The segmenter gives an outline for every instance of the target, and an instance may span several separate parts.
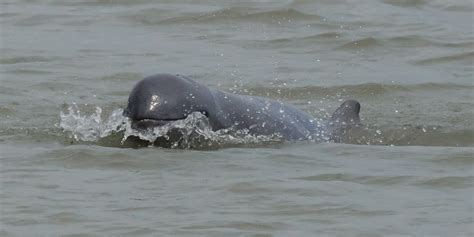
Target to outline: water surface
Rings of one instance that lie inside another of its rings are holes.
[[[126,1],[77,0],[73,1],[7,1],[0,2],[1,46],[0,69],[1,235],[10,236],[117,236],[473,236],[473,157],[474,135],[473,120],[473,6],[471,1],[312,1],[306,0],[284,1]],[[262,141],[249,138],[206,149],[169,149],[154,147],[135,149],[121,143],[122,133],[101,134],[117,121],[111,115],[125,106],[128,94],[135,83],[145,76],[164,72],[187,75],[208,86],[235,93],[268,97],[292,104],[318,118],[325,119],[344,99],[358,99],[362,105],[361,118],[367,129],[356,132],[342,144],[307,141],[294,142]],[[74,122],[70,130],[60,126],[65,119],[61,112]],[[93,139],[84,139],[83,134],[91,135]]]

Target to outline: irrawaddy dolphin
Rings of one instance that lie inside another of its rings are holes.
[[[299,109],[287,104],[274,100],[262,97],[234,94],[210,88],[182,75],[158,74],[145,78],[137,83],[130,93],[127,106],[122,114],[132,120],[132,128],[145,129],[164,125],[172,121],[185,119],[190,113],[199,112],[207,116],[213,131],[228,128],[239,129],[247,129],[251,135],[277,135],[286,140],[301,140],[314,139],[318,136],[324,136],[336,142],[340,140],[341,132],[344,127],[360,125],[360,103],[354,100],[347,100],[338,108],[326,122],[321,122]]]

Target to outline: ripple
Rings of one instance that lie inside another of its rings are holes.
[[[68,212],[61,212],[59,213],[53,214],[46,217],[48,220],[48,221],[52,222],[56,224],[66,224],[73,223],[84,222],[88,221],[88,219],[80,215],[74,213]]]
[[[53,72],[49,71],[42,70],[30,69],[15,69],[13,70],[8,70],[7,72],[15,74],[33,75],[40,75],[53,74]]]
[[[426,4],[428,2],[425,0],[384,0],[383,2],[390,5],[401,7],[418,7]]]
[[[57,82],[43,82],[37,83],[29,87],[35,90],[42,90],[61,91],[66,91],[70,89],[71,88],[75,88],[73,87],[77,86],[71,83],[63,82],[59,82],[55,81]]]
[[[118,73],[110,75],[97,78],[97,80],[104,81],[136,81],[143,78],[144,77],[142,74],[136,73],[129,73],[126,72],[122,73]]]
[[[243,230],[264,231],[268,231],[277,229],[276,226],[281,226],[282,224],[283,223],[269,224],[265,223],[243,222],[231,222],[226,224],[220,225],[195,225],[191,226],[183,227],[183,229],[194,230],[214,229],[217,228],[226,228],[239,230]]]
[[[342,34],[337,32],[323,32],[325,33],[316,34],[308,36],[298,37],[293,37],[279,38],[267,40],[241,40],[234,43],[243,45],[245,47],[264,49],[268,48],[273,49],[277,49],[287,47],[306,47],[309,45],[317,43],[331,43],[339,41],[337,40],[342,40]]]
[[[293,21],[311,20],[320,19],[320,16],[304,13],[294,9],[281,9],[265,11],[262,11],[250,8],[231,7],[214,11],[197,13],[188,13],[184,16],[177,16],[164,18],[155,16],[164,12],[160,9],[149,9],[140,11],[133,15],[129,15],[128,17],[145,25],[168,24],[182,24],[187,23],[191,24],[206,23],[211,23],[249,22],[247,21],[274,24],[280,24],[289,23]]]
[[[380,45],[380,44],[376,38],[370,37],[361,39],[352,41],[343,45],[338,48],[341,49],[345,49],[350,50],[357,49],[361,49],[373,47]]]
[[[38,15],[33,15],[25,17],[16,21],[13,25],[20,26],[37,26],[50,23],[54,20],[58,19],[59,18],[67,19],[71,17],[70,15],[52,15],[40,14],[36,14]]]
[[[269,187],[261,187],[253,183],[247,182],[240,182],[228,186],[226,189],[228,189],[226,190],[235,194],[244,194],[257,193],[261,193],[272,192],[272,189]]]
[[[435,188],[470,188],[474,182],[474,176],[458,177],[441,177],[437,178],[414,176],[409,175],[389,176],[380,176],[358,175],[347,174],[337,173],[329,173],[327,174],[323,174],[311,176],[296,177],[294,179],[310,181],[319,181],[326,182],[337,181],[350,182],[367,185],[378,185],[382,186],[401,185],[412,185],[428,187]]]
[[[447,165],[452,166],[454,165],[466,167],[467,166],[473,166],[474,164],[474,157],[472,152],[468,152],[468,153],[453,155],[455,156],[451,156],[439,155],[441,156],[432,161],[443,165]]]
[[[102,152],[102,154],[98,154],[92,150],[79,148],[73,149],[60,149],[43,153],[39,155],[41,162],[47,161],[65,166],[69,168],[78,168],[99,167],[113,169],[121,169],[128,170],[132,169],[145,168],[139,163],[137,163],[133,156],[120,152]],[[50,159],[49,157],[55,157],[54,159]]]
[[[451,90],[459,90],[464,89],[473,90],[474,86],[470,85],[464,85],[449,83],[425,83],[409,85],[393,84],[369,83],[355,85],[333,86],[329,87],[321,86],[314,86],[294,87],[290,88],[286,87],[245,87],[241,89],[247,92],[247,94],[268,97],[284,99],[298,99],[307,98],[308,95],[318,95],[323,96],[335,94],[343,92],[354,97],[368,95],[372,96],[377,95],[381,95],[396,92],[436,91]]]
[[[52,61],[58,59],[56,58],[48,58],[40,56],[24,56],[22,57],[12,57],[0,58],[0,64],[13,64],[26,63],[43,62],[47,62]]]
[[[391,185],[404,184],[417,178],[414,176],[366,176],[368,175],[362,176],[354,175],[338,173],[330,173],[328,174],[323,174],[311,176],[307,176],[294,178],[295,179],[310,181],[336,181],[353,182],[361,184],[382,185]]]
[[[367,210],[359,208],[349,206],[339,205],[333,205],[326,203],[322,204],[304,205],[277,205],[273,208],[277,210],[269,214],[275,215],[276,212],[279,215],[289,216],[312,215],[338,215],[363,216],[381,216],[392,215],[396,212],[387,210]]]
[[[4,106],[0,106],[0,116],[9,116],[14,115],[17,111],[13,108]]]
[[[352,128],[342,131],[339,142],[351,144],[372,145],[410,146],[440,146],[463,147],[470,147],[474,146],[474,130],[463,129],[461,130],[437,128],[439,127],[403,125],[405,126],[388,125],[387,127],[365,128]]]
[[[436,57],[415,61],[415,64],[422,65],[430,65],[443,63],[454,62],[461,62],[465,63],[469,65],[473,65],[474,63],[474,52],[463,52],[465,53],[461,53],[452,55]]]
[[[470,41],[464,41],[458,42],[452,41],[448,42],[444,41],[431,39],[418,35],[406,35],[404,36],[398,36],[381,40],[385,44],[390,44],[395,46],[410,47],[428,47],[432,46],[437,47],[462,48],[470,48],[474,47],[474,42]]]
[[[433,178],[417,182],[416,185],[427,187],[436,188],[452,188],[456,189],[465,188],[472,188],[472,184],[474,183],[474,176],[457,177],[452,176],[448,177]]]

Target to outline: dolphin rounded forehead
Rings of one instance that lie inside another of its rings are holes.
[[[150,97],[154,95],[157,95],[161,97],[172,97],[180,95],[197,94],[193,92],[202,91],[207,91],[208,88],[184,76],[179,75],[165,74],[158,74],[151,76],[149,76],[138,82],[133,89],[130,95],[132,96]]]
[[[214,106],[212,94],[208,88],[183,76],[167,74],[159,74],[147,77],[137,83],[130,94],[125,114],[134,119],[173,119],[182,118],[195,111],[206,111],[208,106]]]

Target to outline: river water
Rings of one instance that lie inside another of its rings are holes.
[[[0,123],[1,180],[0,199],[0,235],[5,236],[474,236],[474,190],[473,65],[474,61],[473,4],[470,0],[448,1],[390,0],[366,1],[324,0],[264,1],[203,1],[101,0],[47,1],[5,0],[0,3],[1,40]],[[317,118],[326,118],[344,99],[358,99],[362,104],[361,118],[366,127],[345,140],[344,144],[312,141],[284,142],[248,137],[231,139],[220,137],[218,144],[198,149],[148,147],[136,148],[122,141],[124,134],[115,128],[121,120],[120,111],[126,104],[128,94],[135,83],[145,76],[163,72],[187,75],[210,87],[241,94],[264,96],[292,104]]]

